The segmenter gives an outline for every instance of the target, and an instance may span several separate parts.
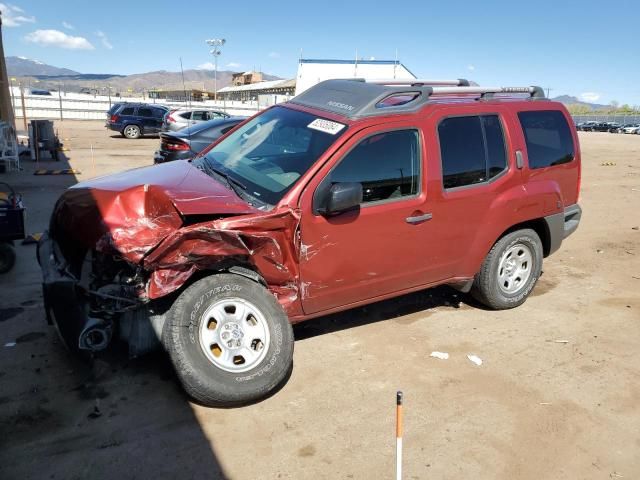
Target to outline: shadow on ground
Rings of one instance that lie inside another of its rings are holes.
[[[165,356],[160,353],[129,362],[125,352],[115,352],[105,357],[86,362],[73,358],[63,347],[53,327],[46,324],[41,291],[41,273],[35,257],[36,246],[16,243],[17,263],[12,271],[0,277],[0,433],[0,479],[90,479],[204,478],[217,480],[226,478],[211,443],[204,433]],[[51,211],[60,193],[78,181],[74,175],[33,175],[36,169],[59,170],[73,168],[73,153],[60,152],[60,161],[54,161],[45,153],[37,162],[21,157],[23,171],[0,174],[0,180],[10,183],[23,196],[27,212],[27,233],[39,233],[46,229]]]
[[[420,291],[368,305],[302,322],[294,326],[294,332],[296,340],[302,340],[320,335],[382,321],[403,317],[399,322],[408,324],[430,315],[432,310],[438,307],[460,308],[462,304],[477,308],[484,308],[468,294],[464,294],[448,286],[443,286]]]

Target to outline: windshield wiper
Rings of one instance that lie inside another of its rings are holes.
[[[205,160],[204,164],[207,169],[219,176],[223,178],[230,189],[234,191],[238,197],[242,198],[241,191],[246,192],[247,188],[244,184],[230,175],[224,171],[211,165],[205,156]]]

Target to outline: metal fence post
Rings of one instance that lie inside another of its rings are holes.
[[[59,110],[60,120],[63,121],[63,115],[62,98],[61,96],[60,85],[58,89],[59,103]]]

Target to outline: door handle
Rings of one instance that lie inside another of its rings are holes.
[[[433,215],[430,213],[426,213],[424,214],[415,216],[411,216],[406,218],[406,222],[412,224],[418,224],[427,221],[431,219]]]

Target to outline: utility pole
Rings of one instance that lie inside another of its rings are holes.
[[[9,92],[9,85],[6,67],[5,58],[2,40],[2,16],[0,13],[0,120],[6,121],[9,125],[14,125],[14,112],[11,106],[11,98]]]
[[[225,45],[226,41],[225,39],[209,39],[205,42],[211,47],[210,54],[212,54],[214,58],[214,101],[217,101],[217,64],[218,58],[221,54],[221,47]]]

